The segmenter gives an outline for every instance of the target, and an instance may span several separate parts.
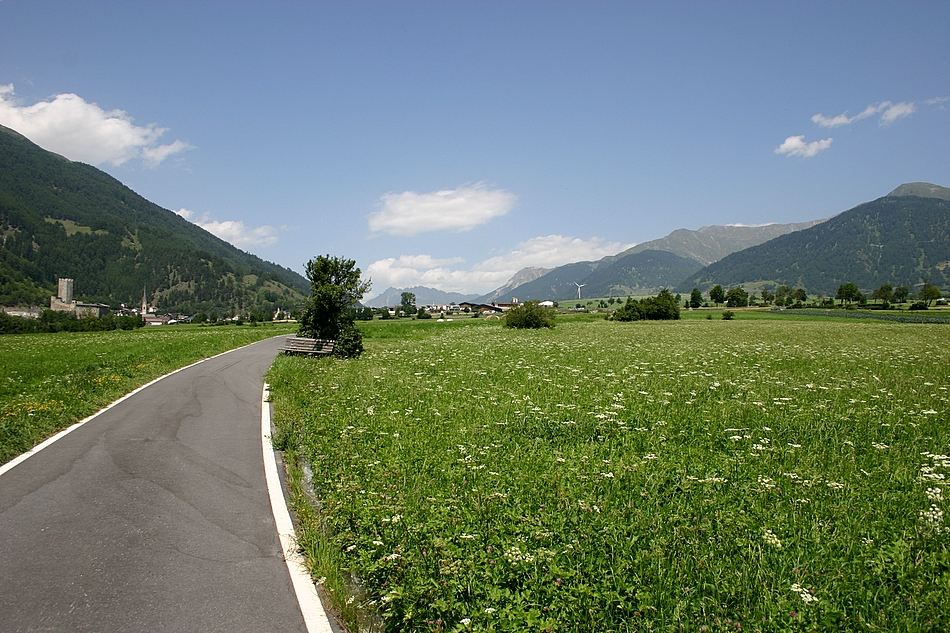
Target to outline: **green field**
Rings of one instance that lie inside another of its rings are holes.
[[[52,434],[93,413],[124,394],[156,377],[205,357],[268,337],[294,331],[295,324],[256,326],[203,327],[181,326],[100,332],[10,335],[0,336],[0,464],[22,453]]]
[[[291,472],[302,546],[309,556],[313,571],[350,625],[390,630],[603,631],[947,630],[950,626],[950,527],[945,516],[950,459],[950,327],[836,320],[742,319],[617,323],[601,320],[561,319],[553,331],[514,331],[474,319],[446,323],[365,323],[367,352],[358,360],[279,358],[270,373],[277,428],[275,443],[309,465]]]

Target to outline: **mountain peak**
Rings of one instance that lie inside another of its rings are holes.
[[[381,293],[368,300],[364,301],[364,305],[371,307],[395,306],[401,304],[401,293],[406,292],[412,292],[415,296],[416,305],[436,305],[457,303],[473,299],[476,295],[445,291],[434,288],[422,286],[413,286],[405,288],[390,287]]]
[[[924,182],[914,182],[902,184],[888,194],[888,197],[900,197],[913,196],[929,198],[936,198],[946,200],[950,200],[950,188]]]
[[[478,302],[486,303],[498,300],[502,298],[513,289],[533,281],[548,273],[551,269],[536,267],[526,267],[521,269],[514,275],[502,286],[478,298]]]
[[[696,260],[704,265],[708,265],[730,254],[761,243],[788,233],[809,228],[823,220],[789,224],[772,223],[756,225],[708,225],[695,230],[682,228],[673,231],[665,237],[641,243],[622,252],[618,257],[649,250],[669,251],[682,257]]]

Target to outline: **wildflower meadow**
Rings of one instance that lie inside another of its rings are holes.
[[[563,320],[553,330],[523,331],[467,321],[367,334],[367,351],[359,360],[279,358],[269,376],[275,409],[275,444],[289,456],[302,547],[323,590],[352,629],[403,631],[520,631],[947,630],[950,626],[950,490],[950,330],[941,325],[772,320],[613,323]]]

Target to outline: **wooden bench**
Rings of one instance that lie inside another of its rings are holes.
[[[296,336],[285,338],[285,345],[279,350],[285,354],[298,355],[328,355],[332,354],[335,344],[335,340],[316,339]]]

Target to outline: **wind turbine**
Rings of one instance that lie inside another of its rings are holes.
[[[572,282],[577,286],[578,298],[579,301],[581,298],[581,288],[585,286],[587,284],[580,284],[576,282]]]

